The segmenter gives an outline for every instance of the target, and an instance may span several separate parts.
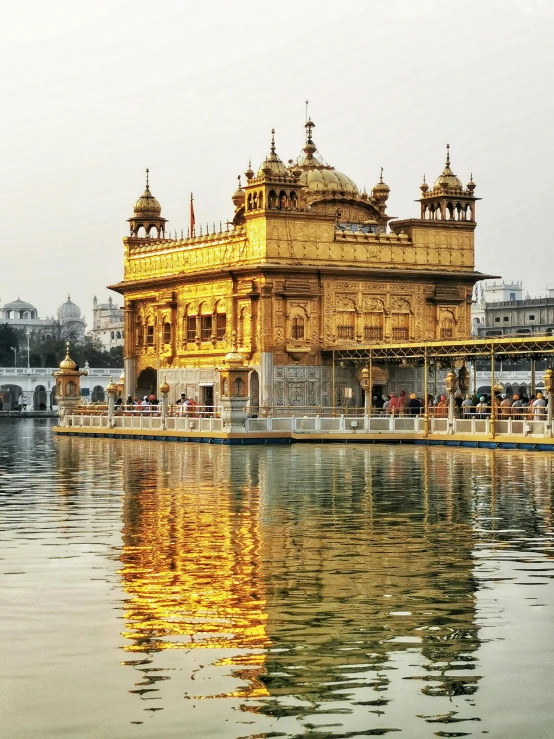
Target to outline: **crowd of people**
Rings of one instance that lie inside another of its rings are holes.
[[[519,419],[540,420],[546,418],[548,401],[542,392],[539,391],[529,397],[517,394],[510,396],[504,393],[486,394],[467,394],[464,399],[461,392],[457,392],[454,397],[455,405],[455,415],[459,418],[489,418],[493,410],[496,417],[502,419]],[[425,400],[414,393],[408,394],[403,390],[398,394],[392,391],[386,398],[381,395],[373,395],[373,410],[379,413],[409,416],[423,414],[425,409]],[[429,394],[427,405],[429,414],[435,417],[448,417],[449,401],[448,397],[445,393],[436,395]]]
[[[161,415],[161,401],[152,392],[151,394],[142,396],[142,398],[129,395],[124,404],[121,396],[116,402],[116,410],[128,413],[140,413],[154,415]],[[213,408],[206,406],[199,406],[193,397],[188,398],[185,393],[181,393],[174,406],[170,406],[168,415],[196,417],[203,415],[207,415],[213,413]]]

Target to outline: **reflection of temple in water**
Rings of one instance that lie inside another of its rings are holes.
[[[257,651],[267,646],[264,584],[260,578],[259,487],[246,464],[238,474],[230,470],[231,458],[227,449],[212,455],[212,449],[201,445],[182,447],[130,444],[124,457],[125,483],[123,544],[121,576],[125,590],[131,596],[126,605],[126,651],[150,653],[167,649],[210,649],[243,650],[244,655],[227,662],[239,666],[236,676],[248,682],[250,687],[233,694],[240,696],[260,695],[266,692],[256,678],[264,657]]]
[[[385,707],[390,684],[411,676],[418,690],[430,696],[470,696],[479,687],[479,616],[475,606],[480,585],[475,557],[481,542],[501,544],[507,528],[521,528],[523,538],[539,535],[552,525],[552,458],[548,455],[415,447],[354,446],[231,447],[71,438],[57,440],[58,464],[76,469],[67,491],[78,490],[79,460],[92,453],[98,460],[99,472],[117,477],[124,491],[121,583],[125,593],[125,664],[137,665],[154,659],[158,671],[168,650],[180,650],[184,664],[191,650],[205,650],[204,664],[227,667],[235,689],[201,696],[241,698],[245,710],[283,716],[287,696],[306,702],[306,707],[294,706],[295,716],[331,701],[348,700],[370,706]],[[417,664],[408,675],[394,665],[404,653]],[[534,480],[527,496],[516,495],[519,481]]]

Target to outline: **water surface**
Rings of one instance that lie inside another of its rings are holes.
[[[0,721],[2,737],[107,737],[311,737],[405,736],[409,739],[472,736],[539,739],[552,737],[552,683],[554,679],[552,479],[552,454],[405,446],[347,445],[230,448],[210,445],[51,437],[49,422],[16,419],[0,423],[0,632],[3,660],[0,675]]]

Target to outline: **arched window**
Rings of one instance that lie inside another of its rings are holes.
[[[305,322],[303,317],[299,316],[295,316],[292,320],[291,327],[291,336],[293,340],[300,340],[304,339],[305,331]]]
[[[297,198],[296,194],[293,190],[290,194],[290,207],[293,209],[297,209]]]
[[[352,341],[355,337],[355,320],[356,316],[354,303],[352,301],[348,301],[339,306],[337,313],[337,336],[339,340],[347,340]]]
[[[171,324],[167,322],[164,323],[163,334],[163,341],[164,345],[167,345],[171,343]]]
[[[234,383],[235,395],[240,396],[243,394],[243,386],[244,384],[242,379],[243,378],[237,377]]]
[[[253,199],[252,204],[253,204],[253,208],[255,211],[258,207],[258,199],[256,191],[253,195]]]
[[[281,191],[279,195],[279,208],[282,209],[286,209],[288,204],[288,202],[287,195],[285,191]]]
[[[364,326],[364,341],[381,341],[384,336],[384,304],[379,300],[373,299],[364,304],[363,324]]]
[[[149,238],[157,238],[158,236],[158,230],[156,226],[154,225],[150,225],[148,234]]]
[[[188,315],[186,318],[186,340],[188,343],[195,342],[196,338],[196,331],[197,319],[196,315]]]
[[[151,319],[149,319],[146,328],[146,342],[148,347],[154,347],[154,326]]]
[[[138,238],[144,238],[146,235],[146,231],[144,227],[145,226],[140,225],[138,229],[136,234]]]
[[[275,191],[276,190],[270,190],[268,197],[268,208],[273,209],[277,207],[277,195]]]
[[[258,195],[258,205],[259,209],[262,209],[263,208],[264,196],[262,191],[260,191]]]
[[[122,332],[118,330],[116,333],[116,339],[121,339],[122,337]]]
[[[68,397],[74,397],[76,393],[76,387],[75,383],[71,380],[67,382],[66,388],[66,392]]]
[[[137,322],[137,346],[142,347],[144,342],[144,329],[142,323],[139,318]]]
[[[453,338],[454,332],[454,327],[455,323],[453,314],[450,312],[442,312],[440,319],[440,339],[448,339]]]
[[[115,336],[114,331],[111,331],[111,337],[110,335],[111,340],[114,340]]]
[[[212,314],[201,315],[201,337],[202,341],[210,341],[212,334],[213,318]]]
[[[405,341],[410,339],[410,309],[409,304],[406,300],[396,298],[393,302],[391,316],[391,331],[392,341]]]
[[[221,392],[223,396],[227,396],[228,394],[228,385],[227,378],[223,378],[222,380],[221,387]]]
[[[252,210],[252,195],[250,192],[247,198],[247,210],[250,211]]]
[[[218,313],[216,316],[216,337],[219,342],[225,339],[226,331],[226,313]]]

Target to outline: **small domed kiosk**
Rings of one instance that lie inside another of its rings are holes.
[[[52,374],[56,381],[56,394],[59,411],[60,426],[67,426],[71,425],[69,418],[81,399],[80,386],[80,377],[89,373],[85,370],[79,370],[76,364],[71,358],[69,354],[69,342],[66,342],[66,355],[60,364],[60,369]]]
[[[218,369],[220,381],[220,400],[222,409],[221,416],[224,429],[228,431],[243,431],[247,416],[246,407],[249,400],[248,391],[248,379],[250,367],[244,365],[243,356],[237,351],[236,336],[233,331],[233,348],[224,358],[224,365]]]

